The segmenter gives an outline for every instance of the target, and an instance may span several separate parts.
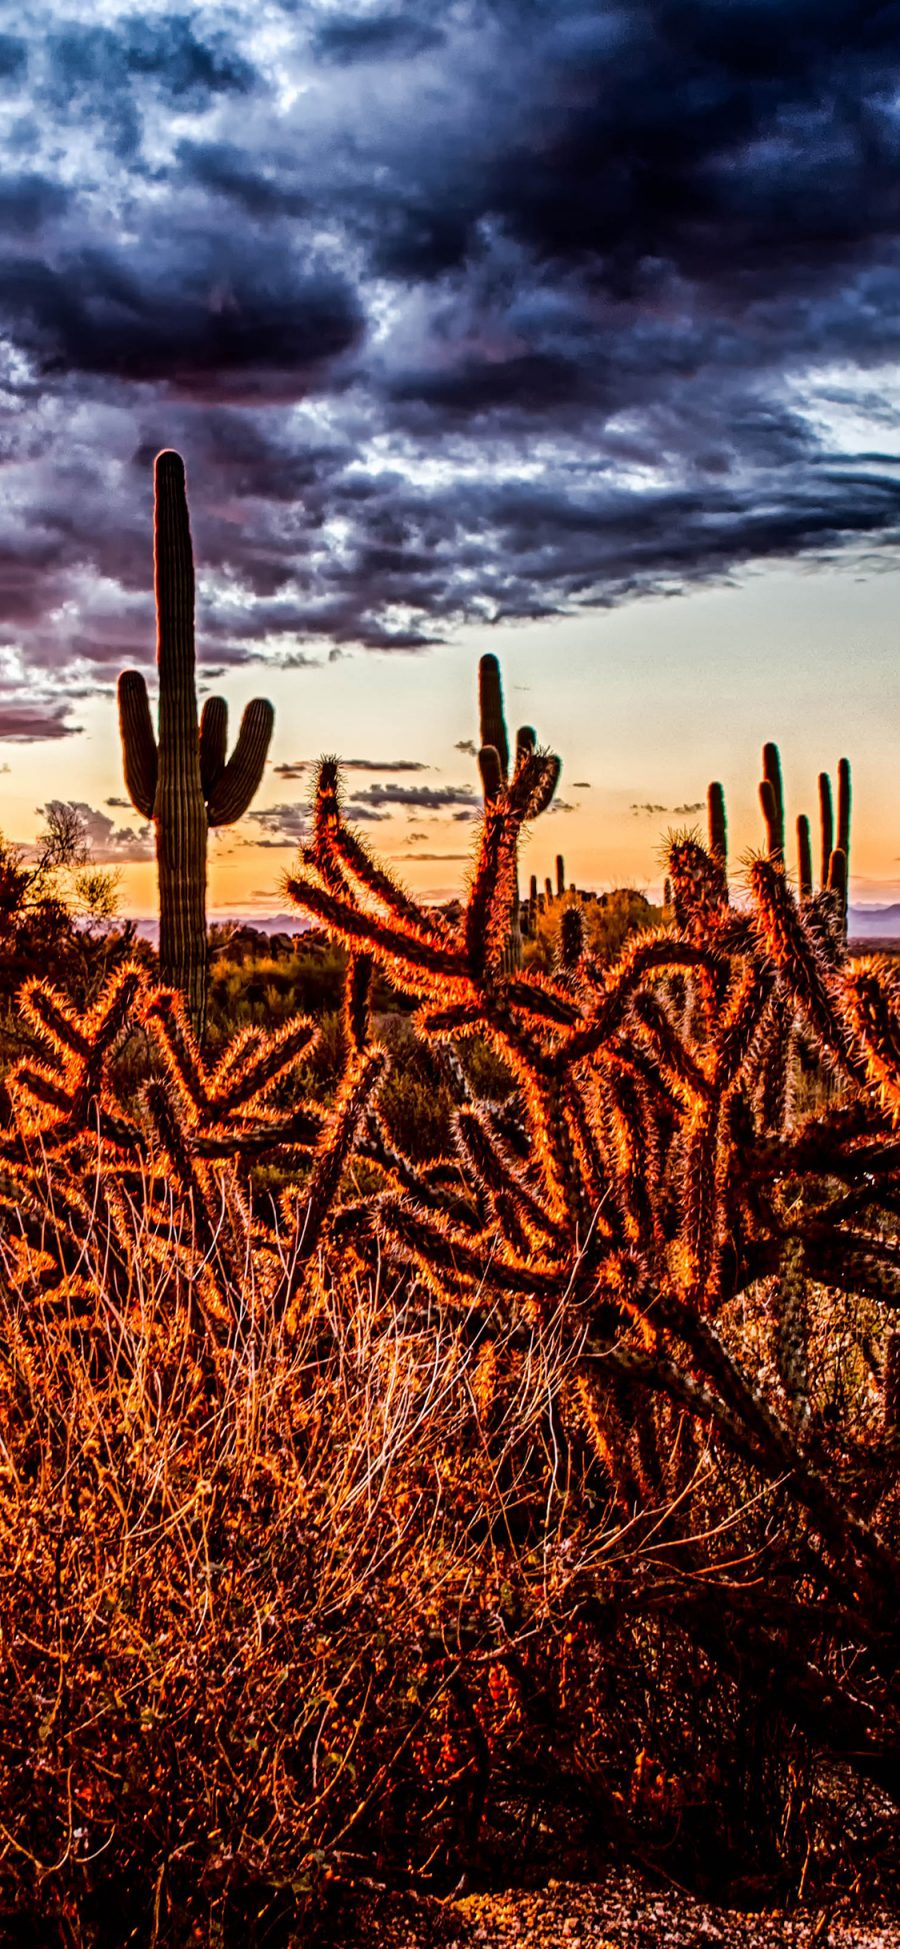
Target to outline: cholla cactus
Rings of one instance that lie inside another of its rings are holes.
[[[377,1201],[341,1217],[371,1267],[394,1265],[480,1318],[494,1305],[555,1324],[586,1352],[573,1369],[572,1415],[606,1468],[618,1390],[637,1394],[615,1480],[653,1489],[653,1452],[643,1405],[653,1391],[705,1422],[770,1478],[789,1479],[843,1584],[882,1616],[898,1572],[888,1549],[859,1516],[838,1478],[819,1466],[806,1445],[805,1281],[896,1299],[900,1288],[894,1240],[860,1215],[877,1212],[887,1189],[870,1163],[900,1101],[900,1037],[891,985],[879,964],[853,977],[822,940],[813,903],[796,900],[775,846],[750,869],[751,910],[728,905],[720,860],[691,839],[673,841],[669,861],[678,927],[636,937],[612,969],[598,969],[581,952],[580,909],[564,910],[561,964],[553,974],[523,977],[503,963],[519,831],[547,799],[546,761],[521,742],[513,777],[502,785],[502,747],[482,763],[492,782],[467,909],[457,923],[418,906],[376,865],[342,819],[333,766],[321,768],[314,842],[287,891],[301,907],[420,1002],[418,1030],[441,1048],[477,1033],[488,1040],[515,1077],[516,1094],[509,1108],[473,1101],[461,1065],[454,1153],[424,1173],[382,1141],[376,1156],[388,1180]],[[736,1293],[781,1274],[777,1353],[790,1411],[780,1415],[715,1323]],[[797,1022],[854,1104],[799,1122],[790,1089]],[[766,772],[777,841],[779,807],[775,755]],[[685,981],[695,990],[696,1007],[681,1007]],[[785,1246],[784,1213],[790,1210],[793,1242]]]
[[[183,994],[195,1030],[202,1037],[205,1022],[207,987],[206,875],[208,829],[237,821],[247,809],[262,779],[273,723],[272,705],[257,698],[246,707],[234,753],[227,759],[227,705],[221,697],[207,699],[199,725],[195,686],[194,569],[183,463],[177,452],[163,451],[157,458],[155,469],[154,554],[159,683],[158,740],[153,731],[145,681],[140,672],[126,671],[119,679],[119,711],[126,785],[136,809],[155,825],[159,891],[161,974]]]

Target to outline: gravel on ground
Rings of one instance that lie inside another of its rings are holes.
[[[442,1900],[435,1897],[370,1893],[361,1902],[341,1939],[342,1949],[512,1949],[888,1949],[900,1949],[900,1915],[874,1912],[861,1917],[843,1905],[791,1910],[744,1911],[714,1907],[673,1887],[663,1890],[631,1871],[616,1870],[601,1880],[587,1884],[550,1881],[543,1889],[460,1895]]]

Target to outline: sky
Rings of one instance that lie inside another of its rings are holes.
[[[184,454],[196,555],[199,690],[225,694],[234,717],[253,694],[272,697],[277,722],[268,772],[248,818],[210,840],[212,910],[274,912],[304,824],[316,756],[340,755],[351,816],[413,889],[442,897],[464,883],[478,814],[476,669],[484,649],[500,656],[511,723],[529,722],[564,761],[558,802],[529,835],[524,865],[543,879],[560,850],[579,885],[659,887],[665,831],[698,823],[710,778],[726,783],[734,858],[763,840],[755,799],[762,739],[781,743],[790,813],[815,810],[816,774],[848,754],[854,767],[853,898],[862,903],[900,898],[898,583],[900,524],[900,7],[857,0],[656,0],[621,7],[578,0],[216,0],[174,12],[167,5],[29,0],[2,15],[0,78],[0,827],[8,841],[32,842],[52,798],[80,804],[97,861],[119,866],[125,911],[153,910],[153,837],[125,800],[114,701],[120,668],[153,669],[152,462],[166,445]]]

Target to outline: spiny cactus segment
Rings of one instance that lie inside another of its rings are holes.
[[[155,825],[160,907],[160,963],[163,979],[183,993],[194,1028],[202,1036],[205,1023],[207,986],[206,882],[208,829],[232,823],[244,815],[262,779],[273,725],[272,705],[258,698],[247,705],[232,757],[227,758],[227,704],[219,697],[207,699],[199,723],[195,685],[194,568],[183,462],[177,452],[163,451],[155,460],[154,555],[159,685],[158,739],[154,733],[145,680],[140,672],[125,671],[119,679],[119,713],[126,787],[138,812]]]

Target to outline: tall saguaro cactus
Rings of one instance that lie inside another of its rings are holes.
[[[511,758],[504,708],[499,661],[493,653],[481,656],[479,667],[480,748],[478,756],[485,807],[498,800],[510,782]],[[517,874],[511,911],[509,937],[504,962],[507,973],[522,965],[522,944],[518,879]],[[550,804],[559,777],[560,761],[556,757],[554,764],[547,767],[543,794],[533,804],[532,816],[536,816]],[[538,745],[533,727],[523,725],[517,733],[515,759],[516,767],[533,753]]]
[[[234,753],[227,759],[227,704],[219,697],[207,699],[199,723],[195,688],[194,569],[183,460],[176,452],[159,453],[155,465],[154,558],[159,684],[158,741],[153,729],[145,681],[140,672],[126,671],[119,678],[119,712],[126,786],[138,812],[155,823],[158,870],[160,923],[160,967],[163,980],[183,993],[196,1034],[203,1036],[207,990],[206,882],[208,829],[237,821],[247,809],[261,781],[273,726],[274,710],[267,700],[255,699],[246,707]]]

